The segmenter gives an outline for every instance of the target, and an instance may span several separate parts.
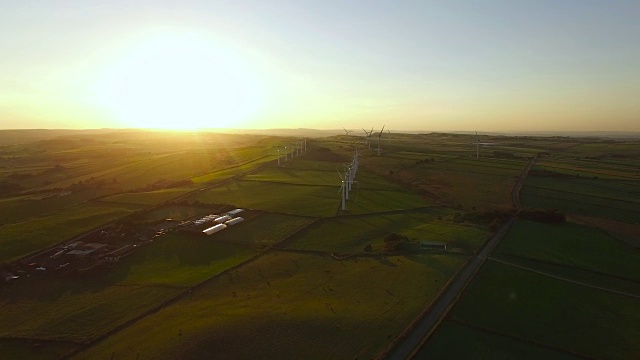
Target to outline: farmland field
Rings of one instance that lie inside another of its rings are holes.
[[[15,224],[0,226],[0,261],[5,261],[17,258],[51,245],[64,241],[111,221],[131,213],[140,207],[133,205],[121,204],[85,203],[61,210],[54,213]]]
[[[594,228],[569,223],[559,224],[546,224],[527,221],[518,221],[512,227],[507,235],[496,250],[498,254],[502,253],[506,254],[532,258],[544,261],[568,265],[588,270],[592,270],[634,280],[640,282],[640,255],[633,251],[631,247]]]
[[[371,244],[374,249],[382,249],[384,237],[391,233],[398,233],[406,236],[416,241],[443,241],[454,247],[459,247],[472,251],[481,245],[486,238],[487,232],[483,229],[465,227],[436,220],[443,215],[442,211],[434,208],[394,214],[351,217],[338,217],[325,220],[316,224],[303,232],[287,243],[287,248],[354,253],[360,253],[367,244]]]
[[[194,190],[189,188],[174,188],[172,189],[167,189],[154,191],[133,193],[127,193],[114,195],[99,199],[101,201],[108,202],[132,204],[149,205],[154,205],[174,198]]]
[[[425,311],[462,264],[484,259],[483,247],[503,221],[512,226],[433,332],[417,358],[539,359],[629,359],[640,353],[640,307],[640,264],[638,252],[640,224],[640,144],[636,140],[472,134],[386,134],[368,147],[358,134],[325,137],[215,134],[210,132],[118,131],[75,132],[61,130],[50,136],[33,134],[35,140],[15,143],[0,131],[0,325],[0,358],[58,359],[76,351],[75,359],[244,359],[262,358],[375,359],[403,339],[397,337]],[[539,209],[557,208],[568,221],[554,224],[512,219],[541,217],[542,212],[526,211],[514,215],[511,192],[521,172],[532,157],[537,157],[520,194],[524,206]],[[223,213],[238,207],[244,220],[206,237],[202,232],[207,225],[191,221],[206,215]],[[341,210],[340,177],[357,152],[359,167],[345,210]],[[310,150],[284,160],[284,152],[304,138]],[[430,250],[419,247],[421,241],[447,243],[446,249]],[[29,255],[73,238],[82,241],[35,255]],[[476,158],[476,141],[491,143],[480,147],[480,158]]]
[[[252,249],[217,241],[216,236],[192,236],[170,233],[163,237],[152,246],[146,246],[122,261],[112,275],[122,284],[144,284],[182,286],[192,286],[254,256]]]
[[[540,359],[561,360],[580,359],[580,357],[541,347],[528,342],[511,338],[506,335],[501,335],[477,329],[452,321],[445,321],[425,346],[415,356],[420,359],[426,358],[451,359],[510,359],[517,360],[524,359],[536,360]]]
[[[368,358],[376,356],[436,294],[463,260],[451,255],[420,256],[413,260],[402,257],[337,261],[325,256],[270,252],[225,277],[221,277],[194,292],[193,297],[178,302],[142,320],[82,352],[75,359],[101,358],[115,352],[116,356],[129,356],[139,353],[142,358],[173,358],[192,359],[201,358],[238,359],[253,358],[258,354],[263,358]]]
[[[4,199],[0,199],[0,224],[7,224],[19,222],[52,213],[59,210],[83,203],[94,198],[114,192],[110,189],[97,189],[77,192],[60,196],[54,194],[45,196],[41,195],[20,196]]]
[[[640,309],[636,298],[611,293],[564,281],[521,269],[490,261],[481,270],[453,311],[451,316],[471,325],[483,327],[495,332],[542,343],[579,354],[587,354],[596,358],[619,359],[633,358],[640,350],[640,344],[636,341],[640,336],[640,329],[636,326],[640,321]]]
[[[63,340],[79,342],[88,340],[98,336],[167,299],[179,293],[179,289],[168,287],[132,285],[128,286],[99,282],[95,283],[78,279],[67,280],[41,280],[34,284],[18,284],[9,288],[1,289],[0,296],[0,320],[3,325],[0,336],[13,336]]]
[[[10,339],[0,339],[0,354],[7,359],[21,359],[44,360],[53,360],[61,358],[66,354],[78,348],[81,345],[69,342],[38,340]]]
[[[211,213],[211,209],[207,208],[200,207],[196,207],[185,205],[168,205],[153,209],[144,213],[144,217],[146,220],[153,221],[164,219],[169,219],[182,220],[193,217],[207,215]]]
[[[239,244],[252,247],[263,247],[277,243],[285,239],[310,224],[313,220],[312,218],[273,213],[265,213],[250,219],[226,229],[222,232],[216,233],[215,238],[211,241],[219,241],[234,244]]]
[[[572,181],[575,186],[568,190],[557,189],[560,187],[571,186],[572,182],[565,180],[546,180],[542,181],[532,178],[526,182],[521,196],[523,205],[530,207],[559,209],[568,213],[582,214],[635,223],[640,223],[640,199],[637,185],[618,182],[614,184],[610,184],[606,187],[596,186],[605,180]],[[535,183],[543,183],[548,187],[536,186]],[[557,183],[564,183],[558,186]],[[596,193],[600,195],[591,195]]]
[[[231,204],[238,207],[300,215],[313,216],[333,216],[339,205],[339,196],[335,194],[339,187],[324,186],[294,185],[268,182],[246,181],[238,181],[221,186],[189,196],[188,199],[217,204]]]

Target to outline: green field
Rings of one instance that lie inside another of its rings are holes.
[[[193,236],[169,233],[156,242],[153,246],[145,246],[123,261],[112,274],[121,284],[145,284],[183,286],[192,286],[230,267],[247,260],[256,255],[251,249],[217,241],[216,237]]]
[[[526,221],[518,221],[513,224],[508,233],[495,251],[499,254],[505,254],[531,258],[554,263],[563,264],[613,275],[634,280],[640,281],[640,255],[630,247],[603,232],[593,228],[569,223],[557,224],[548,224]]]
[[[433,204],[411,191],[403,190],[382,190],[363,188],[358,188],[352,185],[352,190],[349,194],[349,199],[346,204],[346,212],[352,214],[364,214],[389,211],[408,210],[430,206]]]
[[[587,180],[545,179],[530,178],[526,182],[521,195],[523,205],[529,207],[558,209],[568,213],[582,214],[634,223],[640,223],[640,199],[637,185],[632,183],[617,182],[613,183],[606,183],[607,186],[598,186],[606,182],[602,180]]]
[[[34,340],[12,339],[0,339],[0,352],[4,359],[19,359],[42,360],[53,360],[60,359],[64,355],[79,348],[79,344],[69,342]]]
[[[218,204],[231,204],[238,207],[285,213],[290,214],[312,216],[333,216],[338,208],[340,199],[336,192],[340,187],[295,185],[267,182],[249,181],[237,181],[191,195],[186,199]]]
[[[126,193],[114,195],[99,199],[101,201],[108,202],[132,204],[149,205],[155,205],[165,201],[170,200],[194,190],[191,188],[174,188],[168,189],[154,191],[133,193]]]
[[[312,218],[273,213],[265,213],[230,227],[212,236],[214,241],[218,241],[260,248],[280,242],[310,224],[313,220]]]
[[[0,224],[9,224],[18,222],[52,213],[59,210],[80,204],[94,198],[114,192],[110,189],[97,189],[77,192],[61,196],[54,195],[50,197],[47,195],[31,195],[11,197],[11,198],[0,199]]]
[[[510,338],[508,333],[502,335],[473,328],[453,321],[444,321],[422,349],[417,353],[416,358],[421,359],[433,358],[438,359],[464,359],[493,360],[497,359],[506,360],[536,360],[540,359],[559,360],[581,359],[579,357],[541,347],[525,341]]]
[[[157,208],[155,208],[144,213],[144,219],[150,221],[154,221],[166,219],[183,220],[194,217],[207,215],[211,213],[211,209],[204,207],[199,207],[184,205],[167,205]]]
[[[100,226],[106,223],[131,213],[140,208],[136,205],[96,203],[86,203],[67,208],[53,213],[19,223],[0,226],[0,261],[10,261],[51,245],[59,243]]]
[[[518,175],[524,166],[524,161],[493,159],[480,159],[458,158],[421,164],[394,163],[394,158],[388,158],[380,159],[372,158],[367,160],[367,168],[391,179],[421,194],[432,202],[437,202],[452,207],[460,207],[468,210],[473,209],[484,210],[510,206],[511,202],[510,192],[514,185]]]
[[[177,294],[182,290],[171,287],[133,285],[129,286],[78,279],[41,279],[43,280],[19,283],[0,289],[0,321],[3,325],[0,336],[12,336],[62,340],[81,342],[97,337],[167,299]]]
[[[339,261],[323,256],[272,252],[226,276],[221,277],[194,292],[192,297],[178,302],[140,321],[82,352],[74,358],[83,359],[104,358],[115,352],[115,358],[132,357],[139,353],[141,358],[167,359],[199,359],[203,358],[232,359],[267,358],[279,359],[284,358],[374,358],[436,295],[447,280],[463,261],[461,257],[446,255],[419,256],[415,261],[405,257],[390,257],[383,260],[369,259]]]
[[[479,247],[486,239],[487,233],[484,229],[466,227],[436,220],[445,213],[441,210],[435,208],[395,214],[342,217],[327,219],[317,223],[297,236],[287,243],[287,247],[295,249],[317,250],[329,252],[360,253],[367,244],[371,244],[374,249],[382,250],[384,237],[391,233],[399,233],[416,242],[423,241],[443,241],[455,248],[462,248],[468,251],[472,251]]]
[[[640,330],[637,326],[640,321],[640,309],[637,298],[615,294],[560,280],[532,272],[494,262],[486,263],[450,315],[464,322],[523,339],[539,342],[573,352],[598,358],[617,359],[631,359],[640,352]]]

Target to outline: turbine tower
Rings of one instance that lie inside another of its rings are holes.
[[[279,168],[280,164],[280,149],[278,149],[277,152],[277,165]]]
[[[339,171],[338,170],[338,174],[341,180],[341,187],[338,193],[341,193],[341,210],[346,210],[346,201],[345,194],[346,190],[345,183],[345,179]]]
[[[382,136],[385,125],[384,124],[378,136],[378,149],[377,147],[378,156],[382,155],[381,154],[381,136]]]
[[[365,144],[368,145],[368,149],[370,150],[371,141],[371,137],[373,132],[373,126],[371,130],[372,131],[368,131],[363,128],[363,130],[365,133],[366,134],[365,139]]]
[[[477,131],[475,131],[476,137],[476,157],[478,160],[479,156],[479,152],[480,142],[478,136]]]

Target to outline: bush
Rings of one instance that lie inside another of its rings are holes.
[[[391,233],[384,238],[384,248],[387,252],[401,250],[408,241],[409,239],[405,236],[395,233]]]
[[[527,220],[545,223],[562,223],[566,221],[566,215],[562,212],[555,209],[534,209],[526,208],[520,210],[516,216],[520,219]]]

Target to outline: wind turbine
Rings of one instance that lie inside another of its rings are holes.
[[[476,137],[476,158],[479,158],[479,152],[480,142],[478,136],[477,131],[475,131]]]
[[[345,210],[346,209],[346,205],[345,200],[346,202],[345,194],[346,192],[345,179],[339,171],[338,170],[338,174],[341,180],[341,187],[339,191],[337,192],[340,193],[341,191],[341,210]]]
[[[280,149],[278,149],[277,152],[277,165],[279,168],[280,164]]]
[[[372,131],[368,131],[363,128],[363,132],[364,131],[366,135],[365,140],[365,144],[369,145],[368,146],[369,151],[370,149],[371,142],[370,139],[373,131],[373,127],[371,130]]]
[[[348,130],[344,128],[343,129],[345,132],[345,136],[348,136],[349,133],[354,131],[350,130]]]
[[[378,135],[378,146],[377,150],[378,152],[378,156],[382,155],[381,154],[381,136],[382,136],[385,125],[384,124],[381,130]]]

